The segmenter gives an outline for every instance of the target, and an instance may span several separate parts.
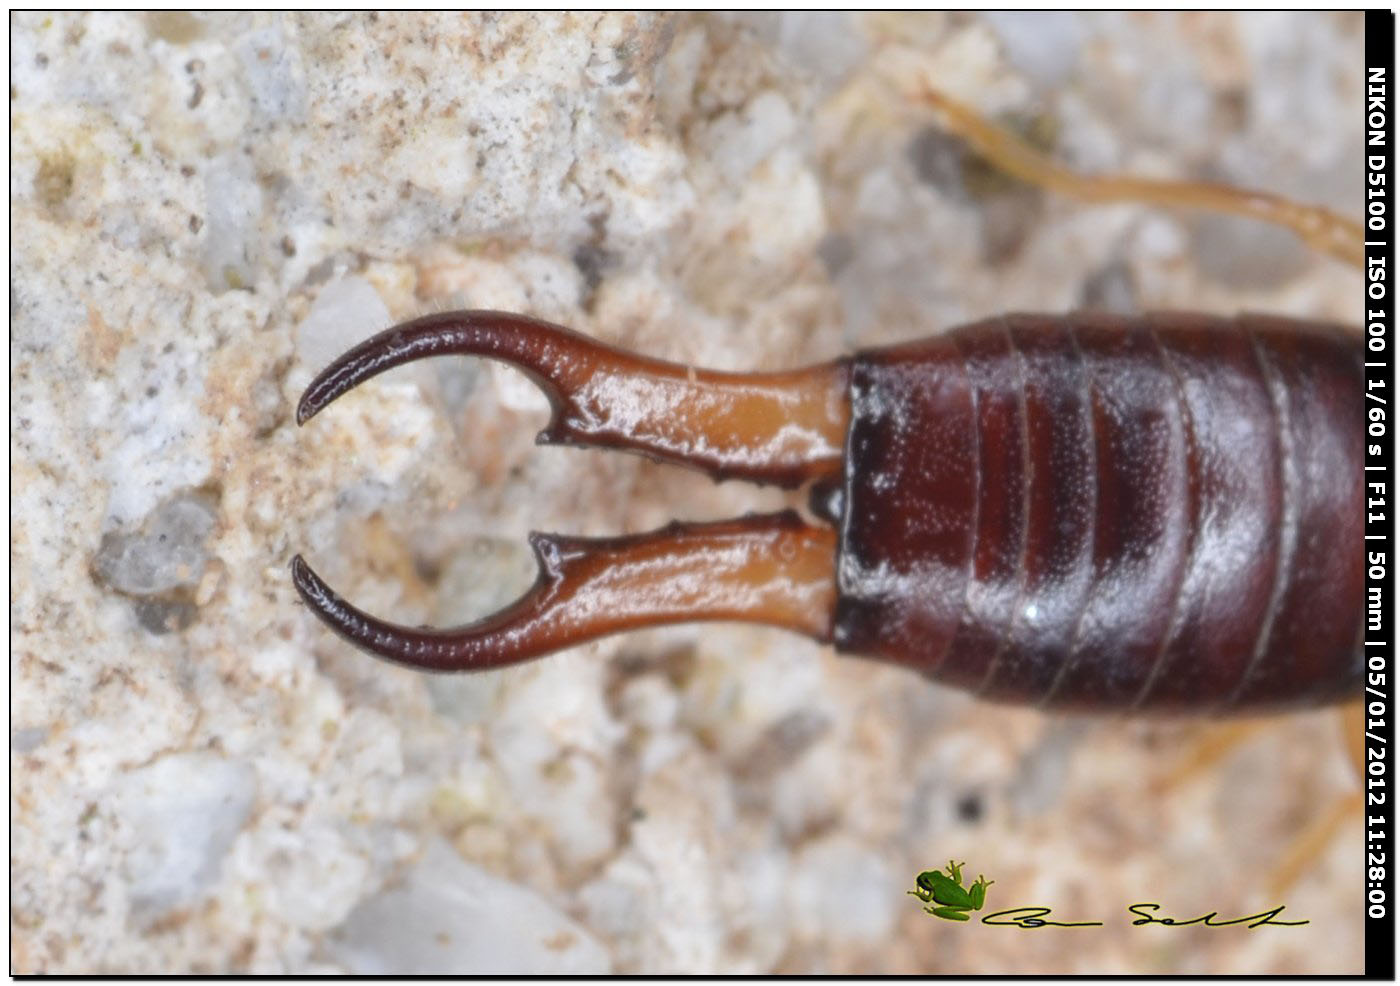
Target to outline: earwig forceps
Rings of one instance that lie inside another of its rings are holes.
[[[840,362],[787,373],[735,374],[701,371],[624,352],[562,327],[519,315],[484,310],[429,315],[385,331],[344,354],[316,377],[298,403],[297,422],[303,424],[352,387],[397,365],[436,355],[476,355],[501,360],[525,372],[546,393],[553,411],[537,443],[625,449],[704,471],[717,479],[738,478],[786,487],[839,481],[849,409],[846,398],[847,366]],[[793,510],[714,523],[672,524],[660,530],[626,537],[590,539],[535,533],[529,539],[540,569],[535,585],[511,606],[476,623],[451,629],[405,628],[370,616],[335,594],[299,555],[292,562],[293,581],[306,604],[337,633],[355,645],[396,663],[431,671],[479,670],[505,666],[598,637],[640,627],[701,620],[734,620],[774,625],[830,641],[834,614],[836,538],[832,528],[807,524]]]

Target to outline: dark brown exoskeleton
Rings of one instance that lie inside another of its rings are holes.
[[[540,442],[625,448],[724,477],[810,489],[815,524],[790,511],[606,539],[531,535],[541,572],[533,589],[506,610],[469,626],[443,630],[394,626],[361,612],[333,593],[299,556],[291,563],[296,587],[313,611],[350,642],[397,663],[434,671],[494,669],[609,633],[650,625],[698,620],[743,620],[794,629],[847,652],[889,660],[994,699],[1076,709],[1218,712],[1274,709],[1354,698],[1360,691],[1363,600],[1362,349],[1357,335],[1337,326],[1258,316],[1224,319],[1176,313],[1130,318],[1086,314],[999,317],[923,340],[788,373],[742,375],[703,371],[635,356],[542,321],[499,312],[458,312],[424,317],[381,333],[341,357],[312,381],[297,410],[299,424],[367,378],[411,360],[449,353],[501,359],[527,372],[548,394],[554,411]]]

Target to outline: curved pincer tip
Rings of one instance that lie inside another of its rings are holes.
[[[312,380],[298,403],[296,414],[298,425],[304,423],[340,396],[369,379],[402,364],[438,355],[476,355],[504,360],[531,375],[544,389],[553,402],[559,401],[562,366],[567,367],[576,350],[604,349],[568,329],[535,319],[504,312],[477,310],[431,314],[397,325],[367,339],[335,359]]]
[[[333,631],[352,644],[394,663],[429,671],[464,670],[471,666],[471,655],[461,655],[453,645],[457,632],[402,626],[383,621],[360,610],[333,591],[299,554],[293,557],[290,568],[294,585],[307,606]]]
[[[373,637],[372,626],[376,621],[350,604],[337,594],[318,576],[301,555],[296,554],[290,564],[293,583],[306,605],[324,622],[342,637],[360,646],[368,646],[366,641]]]
[[[410,323],[378,334],[347,351],[322,370],[307,387],[299,401],[296,410],[296,423],[300,426],[337,398],[366,380],[396,366],[435,352],[433,335],[410,331],[418,323]]]

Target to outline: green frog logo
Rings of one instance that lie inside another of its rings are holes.
[[[980,910],[983,906],[987,889],[993,882],[980,875],[971,887],[965,888],[961,885],[961,870],[965,863],[956,863],[950,860],[946,875],[941,871],[933,870],[920,873],[916,879],[916,889],[907,892],[925,904],[924,909],[927,913],[944,919],[967,922],[970,918],[970,912]]]

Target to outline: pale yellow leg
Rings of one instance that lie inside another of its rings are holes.
[[[1288,892],[1307,869],[1327,848],[1344,824],[1349,820],[1359,816],[1363,808],[1363,793],[1359,792],[1338,798],[1295,839],[1281,862],[1274,867],[1269,880],[1270,899],[1279,899]]]
[[[1280,864],[1275,868],[1270,880],[1270,894],[1272,898],[1281,897],[1292,887],[1316,857],[1324,851],[1346,821],[1361,814],[1364,808],[1364,792],[1358,792],[1338,798],[1324,815],[1315,820],[1296,840]],[[1339,721],[1343,729],[1348,752],[1361,779],[1364,772],[1364,757],[1363,730],[1364,703],[1355,702],[1340,710]]]
[[[1280,900],[1325,850],[1348,820],[1359,815],[1363,807],[1363,794],[1359,791],[1336,799],[1293,840],[1280,861],[1270,872],[1267,885],[1270,900]],[[1208,729],[1192,746],[1176,765],[1156,783],[1158,795],[1167,796],[1178,787],[1205,772],[1268,724],[1270,720],[1247,720],[1218,724]],[[1348,751],[1360,774],[1362,767],[1362,704],[1355,703],[1340,710],[1338,720],[1346,734]]]
[[[988,121],[974,110],[934,90],[924,88],[922,96],[941,113],[947,126],[999,169],[1027,182],[1085,202],[1134,202],[1170,208],[1192,208],[1236,214],[1288,228],[1313,248],[1360,268],[1364,265],[1364,230],[1361,224],[1322,207],[1299,204],[1269,193],[1252,191],[1217,183],[1150,179],[1117,175],[1091,176],[1078,174],[1062,166],[1018,136]]]
[[[1166,794],[1215,765],[1233,750],[1268,724],[1268,720],[1250,719],[1213,724],[1205,729],[1204,735],[1197,737],[1190,748],[1174,767],[1156,782],[1157,793]]]

